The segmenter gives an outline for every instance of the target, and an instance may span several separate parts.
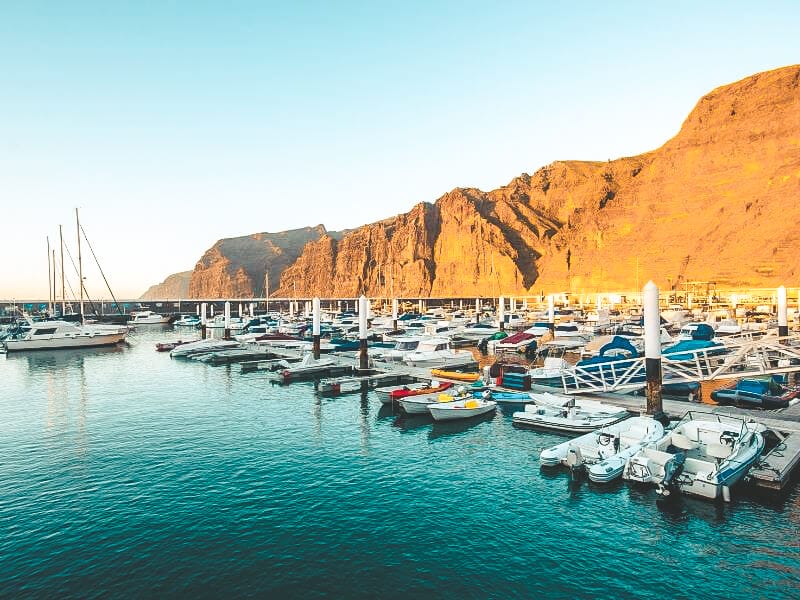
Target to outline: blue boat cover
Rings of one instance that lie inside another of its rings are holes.
[[[708,356],[718,355],[726,352],[724,347],[721,343],[704,340],[692,339],[694,340],[684,340],[664,349],[662,353],[665,357],[671,360],[689,360],[693,359],[695,355],[694,351],[706,349],[714,349],[708,352]]]

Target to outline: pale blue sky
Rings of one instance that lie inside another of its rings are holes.
[[[753,73],[800,62],[800,2],[788,2],[551,3],[515,2],[19,2],[0,3],[0,184],[3,230],[0,240],[0,298],[46,295],[45,235],[56,236],[58,223],[64,223],[74,246],[73,207],[80,206],[85,227],[118,295],[132,297],[171,273],[190,268],[217,238],[324,223],[330,229],[348,228],[395,214],[461,185],[491,189],[558,159],[608,159],[654,149],[673,135],[702,93]],[[86,284],[93,293],[103,292],[99,278],[90,271]]]

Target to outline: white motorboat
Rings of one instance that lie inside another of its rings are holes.
[[[589,478],[596,482],[608,482],[621,475],[628,458],[636,453],[645,445],[663,437],[664,428],[661,423],[649,417],[633,417],[628,419],[586,434],[553,447],[542,450],[540,457],[542,466],[555,466],[559,464],[575,469],[588,466]]]
[[[457,399],[454,395],[444,392],[432,392],[434,393],[416,395],[412,396],[407,396],[399,400],[401,408],[408,414],[430,414],[428,409],[429,405],[436,403],[446,403],[453,402]]]
[[[59,320],[35,322],[29,320],[30,329],[20,337],[5,339],[3,344],[7,352],[34,350],[44,350],[65,349],[114,345],[124,341],[129,331],[126,326],[102,325],[83,325],[73,322]]]
[[[579,326],[575,323],[571,322],[564,322],[556,325],[554,331],[554,337],[559,338],[582,338],[584,334],[580,330]]]
[[[170,356],[174,358],[189,357],[194,355],[224,350],[241,347],[240,343],[234,340],[214,339],[211,338],[192,342],[178,346],[170,352]]]
[[[392,401],[391,393],[398,390],[415,390],[424,389],[431,385],[427,382],[419,382],[410,384],[381,387],[375,389],[376,394],[382,403],[386,404],[390,404]]]
[[[412,352],[416,351],[422,338],[418,336],[397,336],[387,341],[395,342],[395,347],[391,349],[383,351],[381,354],[381,358],[385,360],[396,361],[402,361],[404,357]]]
[[[422,340],[415,351],[406,354],[403,360],[407,365],[418,367],[435,367],[465,364],[474,361],[474,357],[471,352],[464,350],[457,350],[451,349],[449,340],[441,338],[432,338]]]
[[[329,358],[325,358],[315,359],[312,353],[305,354],[300,362],[287,367],[281,372],[284,379],[287,379],[300,376],[308,376],[326,372],[332,367],[336,365],[336,361]]]
[[[517,425],[568,433],[584,433],[614,424],[628,418],[631,414],[624,408],[606,404],[598,401],[546,394],[530,394],[535,404],[527,405],[523,411],[515,412],[512,417],[513,423]],[[536,399],[541,396],[549,396],[544,400]],[[560,399],[561,403],[557,404],[552,399]]]
[[[444,421],[462,419],[478,416],[495,410],[497,405],[496,401],[479,398],[465,398],[451,402],[433,403],[428,405],[428,409],[433,418],[438,421]]]
[[[183,315],[172,324],[176,327],[198,327],[200,324],[200,319],[195,315]]]
[[[741,479],[762,453],[765,443],[762,433],[765,429],[763,425],[741,419],[733,416],[689,411],[674,429],[657,441],[642,448],[627,461],[623,475],[624,479],[635,482],[656,484],[661,494],[666,496],[679,491],[689,494],[711,499],[722,497],[729,501],[729,489]]]
[[[132,311],[130,314],[131,318],[127,322],[128,325],[141,325],[160,324],[169,323],[170,317],[147,310],[141,311]]]
[[[482,323],[470,323],[465,325],[456,332],[461,337],[477,341],[491,336],[499,331],[499,327],[496,324]]]

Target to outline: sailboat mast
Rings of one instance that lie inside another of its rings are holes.
[[[83,283],[82,267],[81,244],[80,237],[81,239],[79,216],[77,206],[75,210],[76,216],[77,246],[78,257],[79,277],[80,301],[80,307],[81,323],[84,324],[84,303],[83,294],[84,290]]]
[[[61,275],[61,282],[62,314],[62,319],[66,312],[65,307],[65,288],[64,265],[64,252],[63,235],[62,226],[59,224],[60,247]]]
[[[52,315],[53,308],[52,287],[52,278],[56,275],[53,271],[51,277],[51,269],[50,256],[51,254],[49,240],[49,236],[46,237],[47,243],[47,248],[48,270],[48,312]]]
[[[269,310],[269,265],[267,265],[267,269],[264,272],[264,298],[266,298],[265,305],[267,313]]]
[[[55,314],[55,310],[57,305],[56,286],[56,262],[55,249],[52,249],[52,263],[53,267],[52,288],[53,307],[52,312],[52,316],[56,315]]]

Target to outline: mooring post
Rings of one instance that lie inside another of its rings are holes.
[[[513,315],[516,311],[516,301],[515,297],[510,297],[509,302],[509,312]]]
[[[777,301],[778,333],[779,337],[784,337],[788,336],[788,319],[787,296],[787,292],[785,286],[780,286],[777,291]],[[784,344],[787,340],[782,340]]]
[[[368,302],[367,298],[363,294],[359,299],[359,327],[360,355],[359,366],[361,370],[368,370],[367,336]]]
[[[475,318],[476,324],[480,323],[481,303],[480,299],[476,298],[475,303]]]
[[[226,301],[224,305],[224,339],[228,340],[230,337],[231,311],[231,306],[229,301]]]
[[[505,300],[503,296],[498,297],[498,317],[499,327],[501,331],[505,331]]]
[[[205,339],[207,331],[207,303],[203,302],[200,306],[201,339]]]
[[[399,303],[397,298],[392,299],[392,323],[393,331],[397,331],[397,327],[399,308]]]
[[[551,335],[554,336],[555,324],[555,314],[554,297],[551,293],[548,297],[548,325]]]
[[[318,297],[314,297],[312,302],[313,304],[313,323],[312,327],[313,343],[313,356],[317,361],[320,357],[320,323],[321,319],[320,308],[320,300]]]
[[[663,416],[662,389],[661,349],[660,334],[659,289],[654,282],[650,281],[644,286],[643,293],[644,331],[645,353],[647,414],[656,418]]]

